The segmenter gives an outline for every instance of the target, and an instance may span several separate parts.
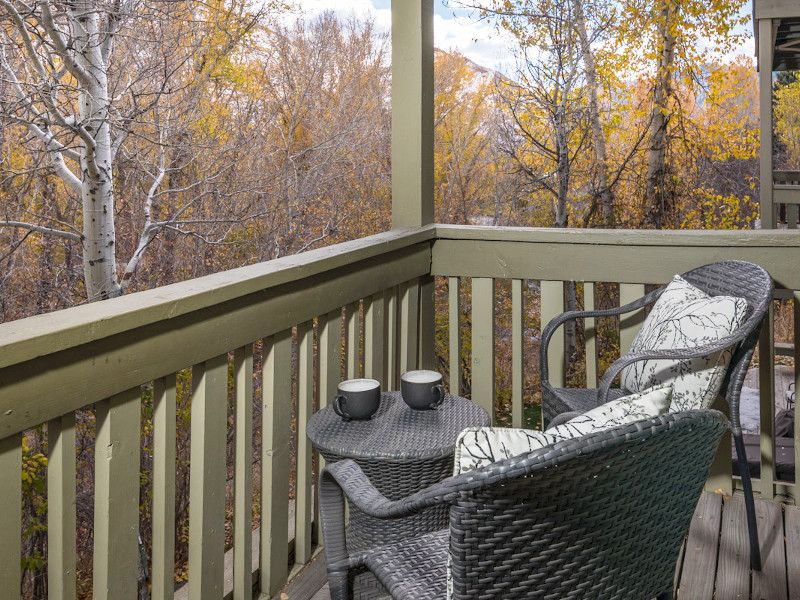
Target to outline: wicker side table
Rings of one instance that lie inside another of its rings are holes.
[[[328,406],[312,416],[306,428],[307,437],[329,463],[349,458],[358,464],[378,490],[389,499],[399,499],[439,481],[452,474],[454,446],[458,434],[465,428],[490,425],[490,419],[485,410],[470,400],[448,394],[437,410],[415,411],[406,406],[399,392],[383,392],[379,411],[370,420],[345,422]],[[375,546],[393,543],[428,532],[449,527],[449,512],[446,506],[429,509],[403,519],[388,521],[370,518],[351,505],[347,541],[348,553],[352,556]]]

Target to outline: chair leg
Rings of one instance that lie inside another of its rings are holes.
[[[348,577],[348,571],[339,571],[331,572],[329,569],[328,574],[328,581],[331,600],[350,600],[350,595]]]
[[[755,571],[761,571],[761,560],[757,529],[754,500],[751,480],[749,472],[743,439],[741,434],[733,434],[734,439],[738,463],[743,486],[746,511],[749,534],[751,555],[751,569]]]

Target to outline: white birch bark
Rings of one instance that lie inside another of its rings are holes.
[[[0,220],[0,226],[24,228],[81,242],[87,300],[92,301],[118,296],[123,292],[116,276],[114,183],[112,166],[114,147],[110,125],[111,99],[108,90],[108,64],[117,23],[134,5],[121,2],[101,9],[98,0],[80,0],[66,5],[64,10],[46,1],[31,7],[12,0],[0,0],[0,14],[8,25],[4,28],[0,72],[13,95],[3,98],[2,117],[8,121],[24,126],[34,139],[38,139],[48,154],[55,172],[81,201],[83,222],[81,235],[28,223]],[[75,115],[70,99],[74,90],[78,108]]]
[[[88,299],[92,301],[121,295],[121,289],[116,276],[114,184],[112,166],[112,142],[109,121],[110,98],[108,92],[107,67],[102,50],[104,33],[100,26],[100,18],[91,0],[73,4],[69,11],[72,36],[75,41],[76,62],[87,75],[78,92],[80,121],[89,134],[81,138],[80,150],[81,196],[83,211],[83,249],[84,279],[86,284]]]

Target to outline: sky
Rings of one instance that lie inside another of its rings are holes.
[[[434,24],[434,42],[436,47],[443,50],[458,50],[468,58],[485,67],[496,68],[509,61],[509,49],[512,43],[511,37],[497,33],[490,24],[471,21],[468,11],[458,10],[444,6],[443,0],[434,0],[435,19]],[[379,27],[388,30],[391,23],[390,0],[294,0],[294,3],[300,6],[307,16],[312,17],[326,10],[333,10],[337,15],[344,16],[351,14],[372,16]]]
[[[498,33],[488,22],[474,22],[467,11],[445,6],[446,0],[434,0],[435,19],[434,24],[434,42],[436,47],[443,50],[457,50],[477,64],[505,72],[512,61],[509,50],[513,47],[513,39],[507,34]],[[312,17],[326,10],[332,10],[340,16],[346,16],[350,14],[363,15],[371,15],[380,28],[389,30],[391,21],[390,7],[392,0],[292,0],[303,10],[307,17]],[[754,42],[752,36],[752,25],[748,25],[749,38],[731,57],[742,54],[750,57],[754,57]],[[752,14],[752,0],[748,0],[742,11],[743,14]]]

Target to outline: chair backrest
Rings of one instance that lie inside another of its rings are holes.
[[[725,416],[714,410],[697,410],[659,416],[551,446],[478,469],[451,506],[450,541],[454,598],[651,598],[671,588],[679,551],[726,423]]]
[[[712,296],[725,295],[744,298],[748,305],[747,319],[740,327],[748,332],[747,337],[740,343],[732,355],[720,393],[727,401],[730,407],[731,428],[736,434],[741,431],[739,416],[739,402],[742,385],[759,337],[760,327],[773,296],[773,280],[767,271],[759,265],[743,261],[727,260],[704,265],[681,275],[685,280]]]

